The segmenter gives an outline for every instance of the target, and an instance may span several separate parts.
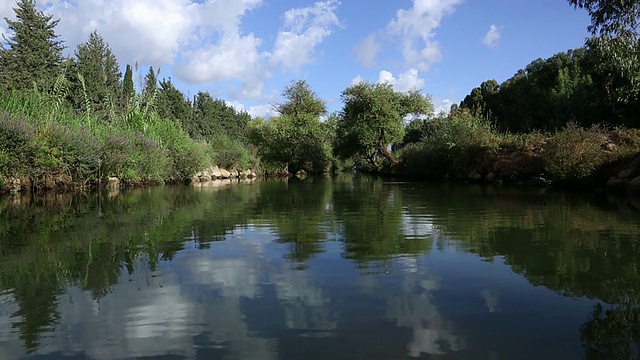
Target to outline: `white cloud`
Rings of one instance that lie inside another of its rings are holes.
[[[356,85],[365,81],[363,77],[361,75],[357,75],[356,77],[351,80],[350,85]]]
[[[451,107],[455,102],[452,100],[447,98],[442,100],[434,102],[435,113],[438,114],[442,113],[447,114],[450,112]]]
[[[420,90],[424,87],[425,83],[424,79],[420,78],[419,74],[417,69],[412,68],[402,73],[396,78],[391,72],[384,70],[380,71],[378,81],[380,83],[388,83],[393,86],[394,90],[402,92],[406,92],[410,90],[416,89]]]
[[[275,43],[274,49],[270,59],[272,66],[280,66],[286,70],[295,70],[302,66],[312,62],[313,51],[317,45],[321,43],[324,39],[332,33],[334,25],[339,27],[340,23],[335,11],[340,2],[334,0],[317,2],[311,7],[299,8],[288,10],[284,15],[284,25],[282,30],[278,34]]]
[[[397,11],[395,18],[391,20],[385,29],[381,30],[380,36],[388,37],[395,42],[400,42],[404,59],[408,65],[422,71],[428,70],[433,63],[441,60],[440,44],[435,40],[436,30],[440,25],[443,18],[452,13],[463,0],[413,0],[413,5],[409,10],[401,9]],[[381,50],[377,47],[379,43],[373,33],[357,46],[357,58],[364,65],[375,63],[375,55]]]
[[[268,104],[260,105],[256,105],[247,107],[243,104],[237,101],[229,101],[226,103],[233,107],[238,111],[245,111],[254,118],[257,117],[261,117],[265,119],[268,119],[274,116],[279,115],[272,105]]]
[[[64,0],[43,0],[38,2],[39,8],[60,21],[56,29],[71,54],[79,43],[84,42],[92,31],[97,30],[110,45],[122,65],[138,63],[155,67],[172,66],[176,79],[189,83],[231,82],[227,85],[232,97],[246,99],[263,97],[264,81],[274,69],[294,70],[312,62],[316,47],[326,39],[340,23],[336,14],[339,2],[335,0],[318,1],[313,6],[291,9],[283,14],[283,25],[272,44],[265,44],[263,39],[254,34],[243,32],[243,20],[246,15],[263,4],[263,0]],[[3,14],[12,15],[13,1],[0,0],[0,10]],[[271,51],[261,50],[266,46],[273,46]],[[5,33],[6,29],[0,27],[0,33]]]
[[[361,41],[354,49],[356,58],[361,65],[368,67],[372,67],[376,65],[376,57],[378,53],[381,49],[381,44],[379,43],[375,34],[370,34]]]
[[[487,33],[483,39],[483,44],[489,48],[493,48],[497,47],[499,42],[501,38],[501,31],[496,25],[492,24],[489,29]]]

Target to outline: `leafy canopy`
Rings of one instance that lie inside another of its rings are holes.
[[[344,105],[338,125],[337,141],[340,154],[344,157],[352,157],[356,156],[364,159],[376,168],[380,166],[377,159],[381,156],[394,165],[398,162],[388,150],[390,144],[402,141],[405,132],[404,127],[404,120],[408,115],[421,116],[432,116],[434,111],[430,98],[414,90],[405,93],[394,91],[390,84],[372,84],[365,81],[351,86],[344,90],[341,96]]]
[[[6,44],[0,44],[0,84],[12,89],[30,89],[35,85],[41,90],[49,90],[58,76],[62,60],[63,42],[59,40],[54,29],[60,20],[53,20],[51,15],[46,15],[36,9],[35,0],[19,0],[14,10],[17,20],[11,20],[5,17],[9,30],[14,33],[7,38],[3,36]]]

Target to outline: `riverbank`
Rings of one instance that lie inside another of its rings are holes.
[[[607,188],[612,191],[640,193],[640,129],[608,128],[600,125],[585,129],[572,124],[554,133],[535,132],[526,134],[499,133],[489,122],[465,112],[426,123],[423,128],[420,141],[408,144],[399,151],[400,164],[394,169],[385,169],[390,174],[433,181],[523,184],[590,190]]]

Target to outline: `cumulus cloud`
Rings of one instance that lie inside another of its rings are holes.
[[[170,65],[177,79],[190,83],[232,82],[229,86],[234,98],[261,98],[265,79],[274,69],[294,70],[313,61],[314,49],[327,38],[340,23],[336,14],[339,4],[337,0],[320,1],[308,7],[290,9],[283,14],[283,24],[272,45],[272,51],[263,51],[262,47],[269,46],[257,35],[243,31],[243,19],[250,12],[264,4],[264,0],[96,0],[90,1],[72,0],[38,1],[39,8],[61,20],[56,30],[71,52],[96,29],[110,45],[122,65],[137,63],[155,66]],[[0,12],[12,15],[12,1],[0,1]],[[0,27],[0,33],[5,33],[6,29]]]
[[[388,83],[392,85],[395,91],[406,92],[410,90],[417,89],[422,89],[425,83],[424,79],[420,78],[419,74],[417,69],[412,68],[402,73],[396,78],[391,72],[384,70],[380,71],[378,81],[380,83]]]
[[[489,48],[493,48],[497,47],[501,38],[501,31],[496,25],[492,24],[489,29],[484,38],[483,39],[483,44]]]
[[[311,57],[316,46],[332,33],[333,27],[341,25],[335,12],[339,2],[335,0],[324,1],[317,2],[311,7],[292,9],[288,11],[284,14],[284,25],[282,30],[278,34],[275,42],[275,46],[270,58],[271,64],[275,66],[281,66],[284,70],[295,69],[312,62]]]
[[[259,105],[255,105],[247,107],[243,104],[236,101],[232,101],[227,103],[238,111],[245,111],[252,117],[261,117],[265,119],[268,119],[274,116],[279,115],[272,105],[268,104]]]
[[[452,13],[463,0],[413,0],[412,8],[398,10],[395,17],[389,22],[386,28],[380,31],[380,36],[387,37],[400,44],[404,59],[408,65],[422,71],[428,70],[433,63],[441,60],[441,53],[440,44],[435,40],[436,30],[440,25],[443,18]],[[375,47],[379,44],[375,39],[375,33],[368,37],[358,46],[356,50],[366,50],[358,54],[358,60],[365,65],[374,63],[375,57],[379,49]]]
[[[362,65],[368,67],[372,67],[376,65],[376,57],[378,53],[381,49],[381,45],[377,39],[376,34],[370,34],[361,41],[354,49],[357,61]]]

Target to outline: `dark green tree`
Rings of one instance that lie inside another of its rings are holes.
[[[89,36],[86,42],[79,44],[75,52],[77,60],[77,66],[79,73],[84,77],[86,95],[93,106],[94,111],[105,111],[113,108],[116,101],[119,97],[121,74],[116,56],[113,53],[108,45],[97,31],[93,31]]]
[[[304,80],[299,80],[297,81],[292,81],[290,85],[286,87],[282,94],[286,101],[284,103],[276,105],[276,111],[282,115],[287,116],[305,116],[309,115],[315,117],[319,117],[326,114],[326,107],[324,103],[311,88],[309,84]]]
[[[150,66],[144,78],[144,81],[141,96],[142,103],[146,106],[150,105],[154,105],[157,94],[158,86],[158,77],[160,73],[160,69],[154,72],[153,66]]]
[[[130,103],[135,96],[135,92],[133,80],[133,73],[131,65],[127,64],[123,80],[122,87],[122,94],[121,105],[123,109],[127,109],[129,107]]]
[[[294,174],[301,170],[308,172],[319,173],[326,171],[330,164],[332,156],[332,148],[331,125],[320,122],[320,117],[326,113],[324,102],[316,95],[305,81],[297,81],[292,83],[283,90],[283,97],[287,100],[283,103],[276,106],[276,110],[282,115],[272,118],[266,122],[258,122],[253,124],[252,141],[258,147],[261,157],[274,168],[284,169],[284,171]]]
[[[0,84],[10,89],[26,89],[33,88],[34,84],[41,90],[49,90],[60,72],[60,65],[62,61],[63,42],[59,40],[54,29],[60,20],[53,20],[52,15],[47,15],[36,9],[36,4],[34,0],[19,0],[14,11],[18,20],[11,20],[5,17],[9,29],[14,33],[5,39],[6,44],[0,44]]]
[[[246,141],[248,123],[251,119],[247,113],[242,111],[239,112],[223,100],[219,99],[215,99],[207,92],[198,92],[194,99],[193,106],[193,115],[190,120],[185,126],[185,130],[195,139],[210,140],[216,136],[223,135],[235,140],[243,142]]]
[[[614,117],[632,126],[640,126],[640,121],[637,120],[640,110],[640,36],[637,29],[640,24],[640,1],[636,0],[569,0],[570,4],[577,8],[586,9],[591,17],[591,23],[588,28],[593,37],[587,40],[586,44],[595,62],[595,72],[602,80],[603,94],[607,99]]]
[[[159,84],[160,85],[156,102],[156,107],[160,117],[171,120],[180,126],[185,128],[191,116],[192,111],[192,107],[190,102],[178,88],[177,90],[170,78],[161,80]]]
[[[390,84],[374,84],[363,82],[351,86],[344,90],[341,96],[344,105],[338,127],[337,137],[339,154],[344,157],[359,157],[365,160],[376,169],[381,167],[380,158],[385,159],[394,167],[398,162],[389,150],[389,146],[402,140],[405,134],[404,119],[409,115],[421,116],[426,115],[433,115],[433,106],[429,98],[416,90],[405,93],[394,91]]]

